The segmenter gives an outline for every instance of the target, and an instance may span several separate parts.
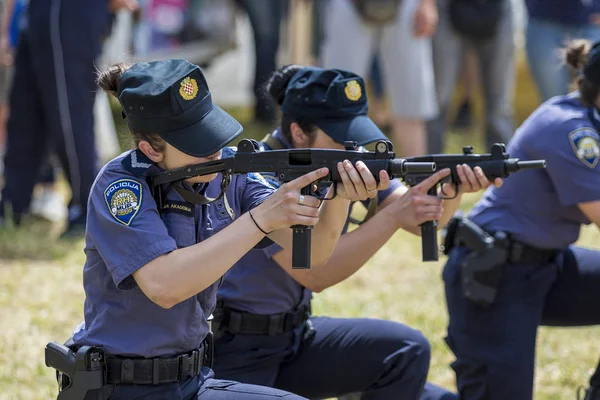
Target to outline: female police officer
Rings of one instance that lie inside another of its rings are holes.
[[[300,196],[299,190],[325,174],[327,169],[320,169],[296,179],[276,191],[255,175],[234,176],[226,192],[228,206],[237,217],[234,222],[222,216],[223,202],[200,207],[185,202],[181,193],[190,192],[215,199],[220,191],[220,180],[214,175],[193,178],[166,191],[162,208],[158,209],[144,178],[154,171],[172,169],[221,157],[225,145],[239,135],[242,129],[237,121],[213,104],[204,75],[199,67],[182,60],[168,60],[148,63],[138,63],[126,69],[122,66],[113,67],[100,75],[99,86],[118,97],[138,148],[122,155],[108,163],[99,174],[92,188],[87,221],[84,276],[85,300],[85,324],[72,336],[76,346],[91,345],[101,347],[107,355],[107,377],[113,399],[270,398],[294,395],[271,389],[212,379],[212,370],[201,366],[207,346],[203,342],[209,330],[207,319],[216,303],[216,289],[221,276],[242,256],[267,236],[286,247],[291,241],[291,224],[314,225],[312,259],[315,268],[328,258],[343,227],[350,200],[367,198],[357,193],[376,192],[376,181],[362,162],[355,167],[339,165],[345,184],[339,186],[342,196],[323,205],[319,214],[319,200],[311,196]],[[385,189],[390,179],[382,172],[380,188]],[[191,356],[194,365],[188,369],[185,363]]]
[[[215,373],[219,377],[280,388],[311,398],[323,398],[359,392],[368,399],[416,399],[421,396],[429,368],[430,350],[426,338],[419,332],[399,323],[369,319],[309,318],[311,293],[321,291],[344,280],[357,271],[400,227],[417,233],[422,222],[437,219],[443,224],[458,206],[460,199],[446,202],[443,213],[442,199],[426,195],[428,189],[449,173],[443,170],[410,190],[393,180],[388,190],[379,192],[379,212],[353,232],[344,234],[327,264],[319,270],[301,271],[291,269],[291,252],[276,245],[249,252],[226,275],[218,294],[219,298],[213,328],[218,339],[215,343]],[[275,72],[269,83],[269,91],[282,107],[282,126],[263,142],[263,149],[300,147],[343,148],[344,141],[356,141],[360,146],[386,138],[366,115],[368,106],[362,78],[350,72],[307,67],[287,66]],[[459,167],[458,171],[463,182],[461,192],[475,191],[490,184],[481,172]],[[422,398],[454,398],[453,394],[428,384]],[[274,185],[280,185],[274,176],[263,174]]]
[[[452,366],[456,373],[459,392],[462,400],[497,399],[525,400],[532,399],[536,334],[539,325],[566,326],[600,324],[600,252],[574,247],[582,224],[600,224],[600,149],[598,144],[600,123],[600,42],[590,49],[588,42],[574,42],[566,49],[566,62],[579,74],[577,81],[579,90],[568,95],[555,97],[542,104],[518,129],[507,148],[512,157],[547,159],[547,168],[524,171],[508,180],[501,188],[489,188],[468,215],[468,219],[459,223],[454,234],[455,247],[451,250],[443,275],[445,283],[449,320],[447,343],[457,358]],[[487,238],[488,251],[472,250],[474,241],[480,241]],[[480,269],[473,277],[472,267]],[[496,246],[491,248],[492,239]]]

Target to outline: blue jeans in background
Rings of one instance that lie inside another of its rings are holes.
[[[567,69],[561,59],[559,50],[564,47],[570,39],[586,39],[593,41],[600,39],[600,27],[593,25],[573,25],[530,18],[527,25],[526,34],[526,52],[530,71],[539,91],[542,102],[554,96],[567,94],[569,90],[569,78]]]

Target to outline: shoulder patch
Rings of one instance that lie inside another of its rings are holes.
[[[119,179],[109,184],[104,192],[104,196],[109,212],[116,220],[124,225],[129,226],[139,211],[142,201],[142,196],[143,192],[141,183],[136,180],[130,179]]]
[[[277,189],[278,186],[274,186],[270,183],[265,178],[262,174],[252,172],[254,173],[248,173],[246,178],[250,181],[257,182],[274,189]]]
[[[584,128],[580,128],[573,131],[568,135],[571,146],[578,159],[584,164],[590,168],[595,168],[600,160],[600,148],[599,143],[600,137],[596,131],[593,128],[585,127]]]

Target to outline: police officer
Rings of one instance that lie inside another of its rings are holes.
[[[574,42],[565,50],[565,61],[577,74],[578,90],[568,95],[553,97],[538,107],[516,132],[507,149],[511,156],[523,159],[546,159],[547,169],[526,170],[512,177],[500,188],[490,188],[465,218],[447,230],[454,244],[443,273],[449,317],[447,344],[456,356],[452,366],[456,374],[458,391],[462,400],[532,400],[536,335],[539,326],[580,326],[600,323],[600,252],[573,246],[583,224],[600,224],[600,148],[598,144],[600,123],[600,41],[592,47],[586,42]],[[597,387],[588,390],[587,399],[600,399]]]
[[[441,170],[410,190],[395,180],[377,196],[378,209],[371,218],[354,231],[343,235],[332,256],[323,268],[303,271],[291,269],[291,252],[276,245],[249,252],[227,273],[218,293],[219,299],[213,323],[215,334],[215,370],[217,377],[270,386],[297,393],[309,398],[328,398],[357,392],[370,399],[454,399],[454,394],[426,383],[430,359],[430,348],[427,340],[419,331],[395,322],[372,319],[350,319],[310,317],[310,302],[313,292],[319,292],[344,280],[357,271],[400,227],[419,235],[421,223],[432,220],[447,221],[458,205],[462,193],[479,190],[490,184],[480,170],[458,167],[458,173],[464,183],[456,199],[447,201],[426,194],[428,189],[448,174],[449,170]],[[280,128],[261,142],[263,150],[286,148],[326,148],[343,149],[345,141],[356,141],[360,146],[387,138],[367,116],[368,106],[363,78],[349,72],[291,65],[281,68],[273,74],[268,86],[270,94],[281,105],[282,119]],[[281,185],[276,176],[265,173],[263,177],[276,186]]]
[[[223,147],[239,135],[242,129],[238,122],[214,104],[203,73],[199,67],[182,60],[137,63],[128,68],[121,65],[113,66],[99,76],[99,86],[118,98],[138,148],[111,160],[99,173],[91,189],[86,234],[86,261],[83,274],[85,293],[85,322],[73,335],[74,346],[97,346],[105,352],[107,385],[103,390],[110,399],[229,399],[300,398],[278,390],[213,379],[214,373],[204,361],[210,347],[206,340],[209,329],[208,319],[216,302],[216,290],[222,275],[243,255],[263,240],[272,240],[286,247],[291,247],[292,230],[287,228],[293,224],[316,225],[313,231],[312,261],[316,267],[329,257],[343,227],[350,200],[368,198],[357,193],[377,193],[377,182],[363,163],[338,167],[344,183],[338,185],[341,198],[322,204],[316,197],[300,195],[300,189],[328,173],[324,167],[290,182],[276,191],[257,175],[233,175],[224,197],[208,205],[193,204],[183,199],[198,197],[216,199],[221,190],[221,180],[215,174],[193,178],[161,189],[163,193],[160,210],[145,179],[152,173],[221,158],[233,151]],[[390,179],[383,171],[380,189],[386,189]]]
[[[86,207],[90,189],[98,169],[94,137],[93,107],[95,95],[95,61],[102,51],[102,39],[110,33],[111,13],[120,8],[135,8],[137,0],[47,0],[43,1],[31,1],[28,8],[28,26],[21,34],[16,54],[14,78],[10,96],[10,113],[7,125],[7,144],[5,160],[5,183],[0,204],[0,223],[6,209],[11,210],[14,221],[18,224],[30,206],[32,193],[41,164],[49,148],[55,149],[72,191],[66,235],[77,236],[85,230]]]

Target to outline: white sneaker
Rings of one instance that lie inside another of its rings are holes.
[[[42,189],[44,190],[34,192],[34,196],[31,203],[30,210],[31,214],[55,223],[63,221],[67,216],[67,208],[63,198],[58,192],[53,189]]]

